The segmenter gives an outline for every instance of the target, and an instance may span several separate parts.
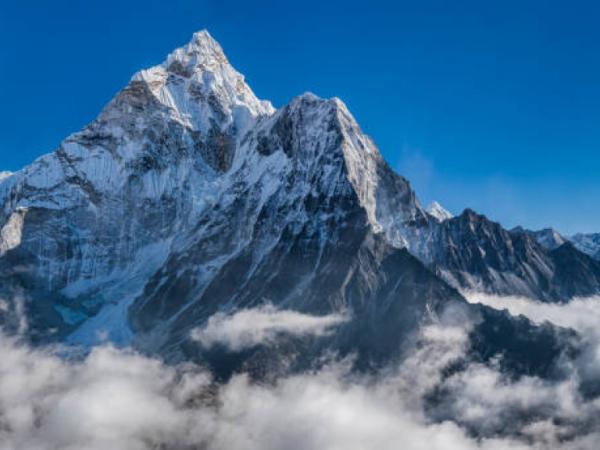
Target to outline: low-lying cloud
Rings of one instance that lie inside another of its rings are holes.
[[[265,305],[257,308],[240,310],[232,314],[218,313],[210,318],[205,326],[193,330],[192,339],[197,340],[204,348],[210,348],[216,345],[222,345],[233,351],[238,351],[253,347],[260,344],[268,344],[274,342],[280,335],[286,335],[299,337],[306,336],[321,336],[329,334],[334,327],[346,321],[347,317],[340,314],[331,314],[323,316],[314,316],[290,310],[280,310],[271,305]]]
[[[243,375],[236,375],[227,382],[218,384],[207,370],[191,364],[171,366],[131,351],[99,346],[83,359],[62,359],[52,348],[34,349],[17,340],[0,335],[0,448],[9,450],[96,449],[118,448],[137,450],[155,449],[264,450],[287,448],[297,450],[321,449],[328,450],[396,449],[415,450],[594,449],[600,438],[598,433],[599,401],[583,399],[578,389],[578,372],[557,382],[531,376],[509,377],[495,364],[465,363],[471,323],[449,325],[433,324],[422,328],[413,352],[403,362],[377,375],[358,375],[349,371],[349,363],[333,360],[319,371],[281,377],[272,383],[258,383]],[[208,343],[225,342],[233,348],[279,338],[282,328],[273,331],[273,320],[288,333],[323,333],[343,319],[319,321],[269,308],[256,311],[241,311],[231,316],[219,316],[204,331]],[[225,324],[227,333],[214,335],[217,325]],[[447,371],[449,367],[462,360],[460,370]]]
[[[595,296],[584,298],[575,298],[567,303],[546,303],[519,296],[500,296],[481,293],[467,292],[465,296],[470,303],[480,303],[501,310],[506,309],[514,316],[523,315],[535,323],[540,324],[544,322],[549,322],[555,325],[574,329],[581,332],[586,332],[592,329],[596,329],[600,323],[600,296]]]
[[[408,407],[405,395],[415,387],[400,372],[380,379],[356,378],[347,371],[344,364],[333,363],[319,372],[285,377],[272,384],[256,384],[244,375],[238,375],[225,384],[215,384],[209,373],[192,366],[168,367],[158,361],[110,347],[97,347],[83,360],[67,361],[46,350],[34,350],[3,336],[0,341],[0,446],[4,449],[48,450],[53,449],[181,449],[201,448],[222,450],[317,449],[397,449],[400,442],[404,449],[501,449],[507,444],[524,449],[517,443],[492,439],[479,441],[469,438],[459,426],[451,422],[429,424],[417,408]],[[428,359],[441,353],[433,349],[420,354]],[[438,361],[422,361],[432,369],[440,365]],[[434,340],[445,333],[430,330]]]

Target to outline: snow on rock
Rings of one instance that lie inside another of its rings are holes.
[[[427,213],[433,217],[437,220],[441,222],[445,220],[453,218],[454,216],[436,201],[432,201],[426,209]]]
[[[568,238],[578,250],[589,255],[598,260],[600,260],[600,233],[589,233],[591,234],[578,233]]]
[[[219,44],[213,39],[207,31],[203,30],[194,34],[192,40],[186,45],[173,51],[162,64],[139,72],[133,76],[132,83],[143,82],[149,89],[157,101],[168,108],[175,118],[191,128],[205,132],[209,129],[210,120],[214,120],[228,126],[234,124],[241,135],[248,124],[248,118],[271,114],[275,111],[270,102],[258,100],[245,81],[244,77],[231,66]]]
[[[0,231],[0,257],[10,250],[11,250],[17,247],[21,244],[23,225],[27,211],[25,208],[20,208],[11,214],[7,221]]]

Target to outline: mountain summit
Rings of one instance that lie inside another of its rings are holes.
[[[470,315],[480,310],[467,304],[457,289],[476,289],[488,292],[525,295],[546,301],[562,301],[600,291],[600,264],[571,246],[548,250],[526,233],[512,233],[471,210],[453,218],[439,208],[423,209],[408,181],[391,170],[370,138],[364,134],[342,101],[303,94],[278,110],[256,97],[207,31],[201,31],[186,45],[173,51],[162,64],[137,73],[89,126],[65,139],[58,148],[17,173],[0,179],[0,295],[16,300],[2,310],[3,324],[14,327],[26,313],[31,341],[59,340],[88,347],[106,339],[174,359],[203,358],[189,334],[214,314],[267,303],[311,314],[339,313],[352,318],[324,343],[313,345],[358,354],[361,362],[368,365],[391,358],[401,347],[401,343],[425,321],[438,320],[449,306]]]
[[[144,82],[159,101],[176,112],[183,121],[197,128],[206,127],[206,120],[211,118],[210,114],[204,116],[200,113],[207,111],[197,108],[205,105],[200,100],[205,99],[222,109],[219,113],[230,116],[238,109],[243,111],[254,117],[273,113],[274,109],[269,101],[260,101],[245,82],[244,77],[231,66],[219,44],[213,39],[207,31],[203,30],[194,34],[192,39],[188,44],[173,51],[162,64],[139,72],[133,76],[132,83]]]

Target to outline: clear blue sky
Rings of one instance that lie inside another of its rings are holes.
[[[56,147],[65,136],[87,124],[138,69],[159,63],[170,50],[188,41],[194,31],[205,28],[221,43],[230,59],[257,93],[279,107],[306,90],[324,97],[339,96],[345,101],[365,131],[372,136],[390,164],[413,183],[424,204],[435,198],[456,214],[468,205],[509,227],[518,224],[534,228],[552,225],[565,233],[600,230],[600,3],[593,1],[409,1],[405,2],[269,1],[131,1],[1,0],[0,11],[0,169],[15,170]]]

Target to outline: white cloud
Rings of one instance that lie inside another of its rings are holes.
[[[470,303],[480,303],[499,310],[506,309],[514,316],[523,315],[538,324],[548,321],[558,326],[571,328],[581,332],[587,332],[591,330],[595,330],[600,322],[600,295],[586,298],[575,298],[567,303],[546,303],[523,297],[513,296],[499,296],[474,292],[463,293]]]
[[[33,350],[2,336],[0,343],[0,444],[3,449],[49,450],[58,448],[70,450],[119,448],[134,449],[167,449],[202,448],[219,450],[320,449],[397,449],[400,444],[406,450],[429,449],[476,449],[525,448],[507,440],[473,441],[454,423],[427,424],[418,411],[407,408],[403,398],[409,383],[400,383],[401,374],[379,380],[352,377],[340,364],[333,364],[319,372],[281,378],[274,384],[257,384],[240,374],[224,385],[216,385],[208,374],[193,366],[168,367],[158,361],[109,347],[97,347],[82,361],[66,361],[47,351]]]
[[[266,344],[274,342],[280,335],[303,336],[322,336],[331,332],[334,327],[347,320],[345,316],[338,314],[333,314],[322,316],[313,316],[289,310],[279,310],[270,304],[256,308],[240,310],[230,315],[223,313],[218,313],[211,317],[205,326],[192,331],[192,338],[200,343],[203,347],[209,348],[219,344],[224,345],[234,351],[250,348],[259,344]]]
[[[319,371],[282,377],[271,383],[254,383],[246,375],[238,375],[225,383],[217,384],[208,372],[190,364],[173,367],[135,353],[106,346],[96,348],[83,359],[65,360],[49,349],[32,349],[0,334],[0,448],[10,450],[90,449],[123,448],[136,450],[205,448],[209,450],[323,449],[327,450],[398,449],[410,450],[583,449],[594,449],[600,436],[596,433],[600,407],[596,402],[583,400],[578,392],[577,373],[557,383],[528,376],[514,379],[502,374],[496,366],[470,363],[453,373],[446,372],[449,366],[462,360],[468,347],[469,323],[451,326],[431,325],[423,328],[412,353],[401,365],[392,367],[378,376],[352,374],[345,364],[334,361]],[[324,333],[342,319],[315,322],[313,318],[267,308],[261,311],[247,311],[213,321],[213,327],[224,324],[228,331],[209,341],[232,343],[234,347],[277,338],[283,329],[297,333]],[[451,419],[432,421],[428,401],[433,392],[444,393],[433,412]],[[479,438],[472,437],[468,432],[474,429],[482,432]],[[577,427],[581,422],[592,426],[588,428]],[[576,440],[572,439],[573,432],[582,434]],[[280,327],[273,331],[273,319]]]

